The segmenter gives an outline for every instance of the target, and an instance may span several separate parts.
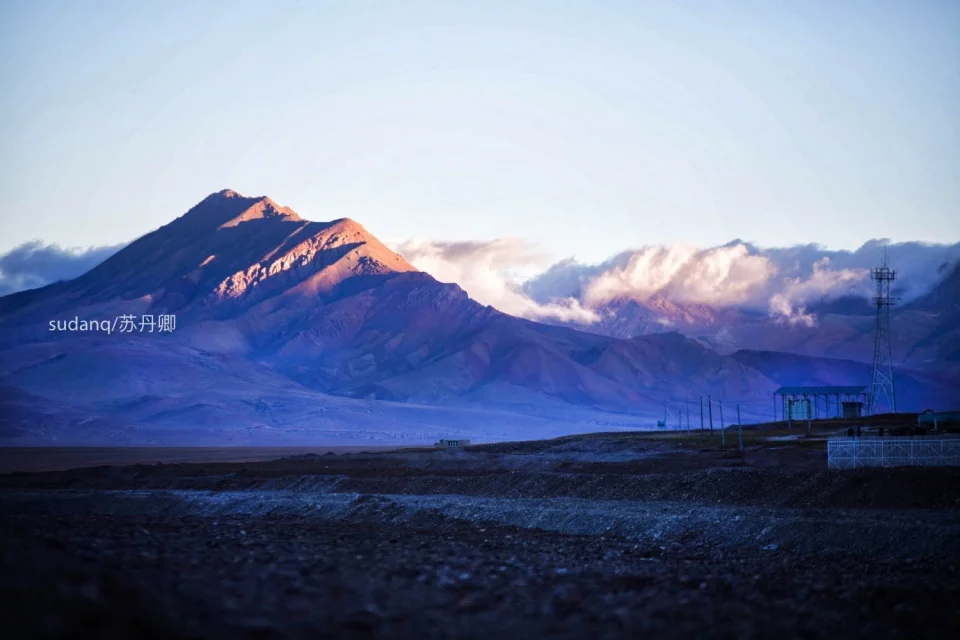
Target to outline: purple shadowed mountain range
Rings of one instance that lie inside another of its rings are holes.
[[[687,397],[698,405],[700,395],[741,404],[745,419],[770,419],[773,391],[782,384],[867,384],[873,319],[858,301],[833,301],[815,326],[780,322],[734,309],[679,305],[659,296],[643,303],[618,298],[605,302],[605,325],[555,326],[510,316],[472,300],[459,286],[440,282],[415,268],[351,219],[312,223],[265,197],[249,198],[227,190],[212,194],[179,218],[131,243],[79,277],[0,298],[0,438],[10,443],[173,443],[178,444],[416,442],[459,436],[496,440],[648,426],[669,407],[672,421]],[[960,317],[957,268],[932,291],[897,309],[893,325],[903,354],[897,384],[901,411],[952,405],[960,371]],[[652,333],[665,312],[687,319],[675,331]],[[144,325],[143,318],[176,318],[172,332]],[[94,330],[59,330],[72,320],[103,323]],[[135,318],[133,330],[118,331],[117,318]]]

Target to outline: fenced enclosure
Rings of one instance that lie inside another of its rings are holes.
[[[922,436],[918,437],[844,437],[830,438],[827,443],[828,469],[849,469],[863,467],[936,466],[960,466],[960,438],[933,438]]]

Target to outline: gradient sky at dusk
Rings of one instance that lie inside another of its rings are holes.
[[[107,245],[130,240],[170,221],[211,192],[229,187],[249,195],[268,195],[315,221],[352,216],[384,240],[416,237],[450,239],[525,238],[558,256],[600,261],[629,246],[680,242],[709,247],[740,237],[769,247],[817,241],[834,248],[853,248],[872,237],[955,243],[960,232],[960,1],[774,2],[746,2],[137,2],[0,2],[0,187],[5,201],[0,223],[0,252],[36,238],[66,246]]]

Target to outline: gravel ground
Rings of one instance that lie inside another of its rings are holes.
[[[960,637],[960,513],[960,469],[903,469],[826,473],[815,450],[786,447],[731,456],[730,452],[597,438],[455,452],[314,456],[267,463],[142,466],[0,476],[0,610],[10,637],[411,638],[812,638]],[[264,501],[300,505],[239,514],[240,506]],[[678,522],[679,512],[689,519],[655,537],[648,532],[651,521]],[[313,500],[348,506],[335,511],[301,507]],[[603,518],[620,518],[609,530]]]
[[[615,638],[641,634],[667,638],[716,637],[956,637],[960,630],[956,613],[960,600],[956,568],[922,559],[888,562],[841,555],[805,557],[693,546],[676,542],[660,546],[594,536],[574,536],[495,526],[478,526],[435,517],[418,524],[389,528],[358,522],[310,523],[289,519],[102,517],[13,517],[3,518],[3,592],[0,604],[8,624],[16,620],[17,637],[188,637],[437,637],[448,638],[530,637]]]

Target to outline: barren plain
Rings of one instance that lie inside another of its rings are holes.
[[[742,453],[729,433],[724,448],[715,434],[614,433],[443,450],[423,449],[294,455],[272,461],[143,464],[0,475],[0,535],[3,541],[1,610],[17,637],[489,638],[493,637],[578,638],[957,637],[960,632],[960,468],[827,470],[824,442],[815,438],[769,439],[779,434],[746,433]]]

